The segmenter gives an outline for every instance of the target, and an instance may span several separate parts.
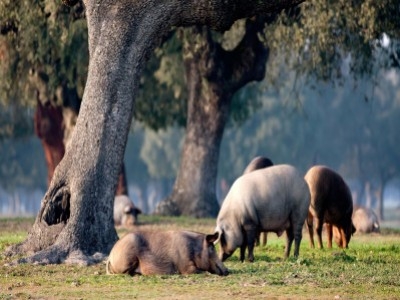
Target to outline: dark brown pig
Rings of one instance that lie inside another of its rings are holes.
[[[251,160],[251,161],[247,166],[244,171],[243,174],[246,174],[256,170],[268,167],[273,166],[273,165],[272,161],[268,158],[263,156],[258,156]]]
[[[291,245],[295,240],[294,256],[298,257],[300,244],[302,237],[302,228],[307,216],[310,200],[310,192],[304,179],[294,167],[289,165],[277,165],[257,170],[241,176],[233,184],[222,204],[217,218],[216,231],[220,233],[220,258],[224,260],[233,254],[236,249],[240,246],[240,261],[244,260],[246,247],[248,250],[248,259],[251,263],[254,259],[253,251],[256,238],[260,232],[275,232],[279,236],[286,231],[287,237],[285,252],[285,257],[289,256]]]
[[[326,166],[314,166],[306,173],[305,178],[309,186],[311,195],[311,200],[307,222],[310,238],[310,246],[314,248],[313,230],[314,232],[313,224],[314,218],[316,222],[316,226],[315,230],[317,234],[319,248],[323,248],[322,239],[322,230],[325,222],[328,239],[328,248],[332,248],[332,243],[333,227],[335,227],[335,240],[339,247],[344,248],[348,248],[351,236],[354,232],[354,227],[352,223],[353,204],[350,190],[341,176]]]
[[[128,274],[132,275],[136,274],[149,275],[176,274],[189,274],[198,273],[204,271],[219,275],[227,275],[228,271],[216,254],[214,243],[218,239],[218,234],[210,235],[188,231],[137,231],[126,235],[117,242],[110,252],[106,267],[107,274]]]
[[[114,203],[114,210],[113,214],[114,222],[115,226],[119,226],[128,227],[137,224],[138,216],[141,212],[141,210],[135,206],[129,197],[125,195],[119,195],[115,196]]]
[[[246,174],[256,170],[273,166],[273,162],[268,158],[263,156],[258,156],[253,159],[250,162],[245,169],[243,173],[244,174]],[[263,232],[263,238],[262,245],[265,246],[267,242],[267,232]],[[260,245],[261,234],[256,238],[256,246]]]
[[[352,218],[353,223],[356,230],[356,233],[369,233],[376,232],[376,233],[380,232],[380,228],[379,221],[377,216],[372,209],[371,209],[364,207],[359,207],[354,210]]]

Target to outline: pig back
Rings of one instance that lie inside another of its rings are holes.
[[[273,163],[269,158],[261,156],[257,156],[248,164],[243,173],[244,174],[246,174],[256,170],[268,167],[273,166]]]
[[[379,232],[380,228],[378,218],[374,212],[374,211],[368,208],[364,207],[359,207],[355,209],[355,210],[352,217],[352,220],[357,233],[364,233]]]
[[[289,214],[294,219],[299,219],[299,222],[304,222],[307,215],[310,198],[308,187],[304,179],[296,169],[295,167],[288,165],[277,165],[261,169],[245,174],[237,179],[232,186],[222,205],[219,218],[226,215],[225,219],[230,218],[239,219],[241,224],[248,223],[256,224],[262,229],[268,231],[281,231],[289,226]]]
[[[353,206],[351,192],[344,180],[340,175],[327,167],[323,166],[314,166],[305,174],[305,179],[309,186],[311,194],[311,204],[310,209],[314,216],[324,215],[325,221],[334,224],[342,223],[341,218],[350,219],[353,211]]]

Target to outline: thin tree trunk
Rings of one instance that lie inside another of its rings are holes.
[[[169,206],[167,211],[163,211],[162,214],[185,215],[200,217],[215,217],[220,209],[215,193],[219,150],[224,128],[228,118],[231,96],[224,95],[223,88],[217,84],[206,79],[204,66],[208,63],[201,56],[207,52],[206,57],[210,51],[207,37],[203,37],[201,43],[187,43],[184,53],[184,59],[188,89],[188,112],[186,134],[181,157],[180,167],[170,200],[166,202]],[[192,38],[197,41],[201,34],[194,28]],[[203,34],[208,30],[204,29]],[[163,206],[158,207],[159,211]]]
[[[257,35],[264,27],[265,19],[260,18],[255,21],[247,20],[246,33],[239,45],[233,51],[225,51],[218,42],[213,41],[210,30],[204,27],[193,27],[186,30],[183,41],[184,47],[183,52],[188,93],[188,113],[185,139],[182,151],[180,168],[171,195],[157,206],[156,213],[167,215],[184,215],[198,217],[214,217],[218,214],[219,206],[216,194],[216,183],[220,146],[224,129],[229,117],[232,96],[239,89],[250,81],[263,79],[265,74],[265,67],[268,54],[267,50],[258,39]]]

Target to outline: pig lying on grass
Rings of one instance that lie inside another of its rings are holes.
[[[246,174],[256,170],[273,166],[273,162],[268,158],[263,156],[258,156],[251,160],[251,161],[247,166],[242,174]],[[262,234],[263,239],[262,242],[262,246],[266,246],[267,242],[267,232],[263,232]],[[261,232],[260,234],[256,240],[256,246],[260,246]]]
[[[251,263],[254,259],[253,253],[255,241],[260,232],[275,232],[279,236],[286,230],[287,238],[285,253],[285,258],[289,256],[292,243],[295,239],[294,256],[298,257],[300,244],[302,237],[302,227],[307,217],[310,200],[310,195],[308,187],[304,179],[294,167],[289,165],[277,165],[257,170],[241,176],[234,182],[223,203],[217,218],[216,230],[220,235],[220,252],[219,257],[223,261],[232,255],[235,250],[240,246],[240,260],[244,261],[246,246],[248,250],[248,259]]]
[[[188,231],[136,231],[138,232],[128,233],[115,244],[110,253],[106,267],[107,274],[128,274],[132,275],[136,274],[149,275],[176,274],[189,274],[198,273],[204,271],[223,276],[228,275],[228,271],[218,257],[215,250],[214,243],[218,239],[218,234],[210,235]]]

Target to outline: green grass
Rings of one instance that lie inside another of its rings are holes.
[[[87,267],[64,265],[25,265],[9,266],[5,265],[10,259],[0,254],[0,299],[215,299],[219,298],[234,299],[388,299],[400,299],[400,230],[383,229],[381,235],[354,235],[348,249],[344,251],[336,247],[332,249],[310,249],[308,243],[308,234],[304,234],[298,260],[291,257],[287,260],[283,259],[285,236],[277,238],[275,234],[269,234],[266,248],[256,247],[254,263],[241,263],[238,259],[238,251],[225,263],[231,273],[226,277],[221,277],[207,273],[185,276],[178,275],[166,276],[143,276],[105,275],[105,263]],[[215,226],[215,220],[204,219],[141,216],[140,227],[156,229],[190,229],[211,234]],[[0,253],[9,245],[23,240],[34,219],[0,219]],[[120,235],[125,234],[126,230],[119,230]]]

